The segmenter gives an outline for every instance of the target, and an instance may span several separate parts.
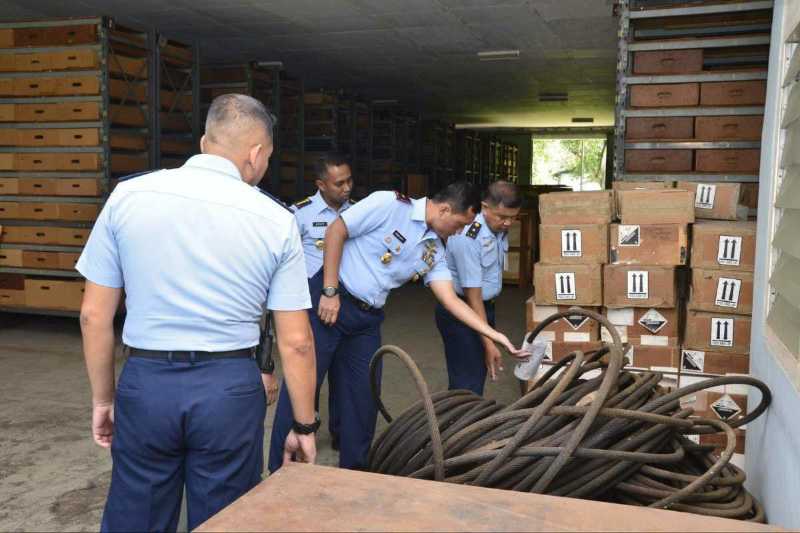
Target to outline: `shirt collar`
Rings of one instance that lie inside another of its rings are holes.
[[[191,157],[184,165],[201,168],[217,172],[238,180],[243,181],[240,172],[233,162],[223,157],[210,154],[199,154]]]
[[[416,221],[420,221],[426,224],[426,212],[427,198],[423,197],[418,199],[411,199],[412,206],[412,210],[411,219]]]
[[[343,204],[341,208],[337,211],[330,206],[321,195],[321,191],[317,190],[317,193],[310,198],[318,208],[317,214],[323,212],[327,209],[335,214],[339,214],[350,206],[350,202],[348,201]]]

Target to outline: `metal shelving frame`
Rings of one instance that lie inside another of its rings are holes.
[[[619,21],[617,70],[614,142],[614,180],[647,180],[658,181],[675,180],[701,182],[725,181],[738,182],[758,182],[758,175],[749,175],[696,173],[688,174],[662,174],[628,173],[624,170],[624,152],[629,148],[679,149],[712,148],[759,148],[761,143],[733,142],[694,142],[680,141],[638,142],[626,141],[626,119],[630,117],[676,117],[750,115],[764,115],[764,106],[727,107],[723,106],[648,108],[629,108],[629,86],[641,84],[707,82],[723,82],[767,79],[767,71],[719,72],[685,75],[632,75],[631,70],[631,53],[637,51],[668,50],[705,48],[726,48],[770,44],[770,35],[747,35],[736,37],[717,37],[677,40],[656,40],[633,43],[631,39],[631,21],[658,18],[746,12],[772,9],[773,0],[762,0],[730,4],[706,5],[637,10],[631,7],[635,0],[618,0]]]
[[[79,76],[96,76],[100,80],[100,95],[90,95],[46,97],[22,97],[0,98],[0,104],[42,104],[72,102],[101,104],[99,120],[85,121],[38,122],[14,122],[0,123],[1,129],[70,129],[91,128],[99,130],[99,146],[84,146],[0,147],[0,153],[97,153],[102,155],[100,170],[87,171],[1,171],[0,178],[25,178],[58,179],[86,178],[100,180],[100,196],[94,197],[19,195],[0,196],[0,201],[41,203],[103,204],[110,193],[112,180],[111,157],[111,137],[114,132],[139,133],[147,140],[154,123],[158,124],[158,108],[148,104],[153,94],[148,84],[147,102],[134,104],[144,112],[147,126],[142,128],[113,128],[113,122],[110,83],[111,63],[116,57],[115,44],[130,46],[140,49],[149,69],[155,48],[151,46],[155,41],[155,32],[136,29],[126,25],[123,30],[139,37],[138,41],[115,31],[116,23],[112,17],[85,17],[77,18],[0,23],[0,28],[45,28],[84,25],[97,25],[97,39],[95,43],[6,48],[0,49],[0,54],[22,54],[82,50],[92,50],[99,54],[99,63],[96,69],[42,71],[38,72],[0,72],[0,78],[61,78]],[[90,229],[93,225],[93,221],[3,219],[0,224],[7,227],[54,227]],[[0,266],[0,273],[74,279],[82,277],[77,271]],[[84,246],[0,243],[0,248],[38,252],[80,253]],[[0,306],[0,312],[73,317],[78,315],[77,311],[8,306]],[[123,71],[120,80],[129,86],[123,104],[136,92],[130,90],[133,84],[146,82]],[[151,142],[144,151],[148,153],[148,163],[153,166],[158,143],[152,142],[158,136],[149,136]],[[152,77],[148,76],[147,84],[152,83]]]

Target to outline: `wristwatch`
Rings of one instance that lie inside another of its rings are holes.
[[[292,430],[296,433],[300,435],[307,435],[315,433],[319,428],[321,423],[319,417],[315,415],[315,421],[311,424],[303,424],[294,419]]]
[[[338,294],[339,294],[339,289],[338,287],[328,286],[329,287],[324,287],[321,292],[321,294],[327,297],[332,297]]]

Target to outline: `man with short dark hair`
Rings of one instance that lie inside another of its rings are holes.
[[[318,379],[333,365],[336,369],[337,407],[341,421],[340,440],[340,467],[358,469],[366,468],[368,451],[374,435],[377,413],[369,381],[369,365],[371,357],[381,345],[380,327],[384,319],[383,307],[389,292],[407,282],[423,279],[443,306],[470,327],[502,344],[514,355],[520,354],[505,336],[493,329],[455,294],[446,262],[443,240],[474,219],[480,199],[472,187],[464,183],[450,184],[432,198],[410,199],[401,194],[388,191],[375,192],[346,211],[328,228],[325,238],[323,269],[310,280],[313,307],[310,313],[316,348]],[[280,467],[283,453],[281,446],[292,419],[292,408],[285,390],[282,390],[273,427],[269,463],[270,472]]]
[[[307,274],[309,279],[322,267],[324,239],[327,228],[340,214],[351,206],[350,195],[353,188],[353,178],[349,160],[342,154],[330,153],[319,159],[315,165],[316,185],[319,191],[314,195],[294,204],[291,208],[295,215],[299,228],[306,260]],[[332,447],[338,450],[338,433],[339,427],[337,413],[335,406],[335,370],[332,366],[328,372],[329,429]],[[319,410],[319,398],[317,394],[315,409]]]
[[[481,319],[487,321],[493,328],[495,324],[495,300],[502,290],[502,279],[504,263],[508,249],[507,231],[518,216],[521,205],[521,198],[515,184],[499,180],[490,185],[481,204],[481,211],[473,223],[447,240],[447,264],[451,273],[455,291]],[[436,323],[444,343],[450,390],[466,389],[482,396],[488,369],[492,380],[496,379],[497,370],[501,370],[501,354],[491,338],[480,335],[468,327],[440,303],[435,310]]]
[[[92,428],[95,443],[111,450],[113,462],[111,483],[101,527],[103,531],[176,531],[184,484],[187,492],[188,527],[191,531],[261,481],[265,411],[265,381],[254,358],[263,308],[271,310],[296,422],[282,444],[300,460],[314,462],[316,451],[312,428],[314,420],[315,360],[307,310],[310,302],[300,237],[292,213],[255,188],[266,172],[272,147],[272,118],[261,103],[248,96],[230,94],[215,98],[209,110],[200,155],[193,156],[181,168],[158,171],[119,183],[98,218],[76,268],[87,280],[80,320],[93,403]],[[124,287],[127,311],[122,340],[131,351],[115,388],[113,319]]]

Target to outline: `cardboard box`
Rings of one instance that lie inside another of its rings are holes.
[[[540,225],[539,256],[541,262],[547,264],[604,264],[608,262],[608,225],[602,224],[582,225],[577,224],[573,225]]]
[[[5,249],[0,249],[0,266],[5,267],[23,267],[23,251],[14,249],[7,249],[3,248]]]
[[[633,344],[629,344],[625,353],[625,355],[629,362],[628,367],[635,369],[645,369],[678,374],[679,357],[680,352],[678,347],[670,346],[649,346]]]
[[[656,149],[625,149],[625,171],[630,172],[667,173],[680,172],[691,172],[693,168],[693,150]]]
[[[574,305],[598,307],[602,305],[603,293],[602,286],[603,282],[602,269],[601,265],[548,265],[538,262],[534,267],[535,302],[540,305]]]
[[[25,290],[18,290],[4,289],[0,288],[0,307],[17,306],[25,306]]]
[[[681,351],[681,364],[680,369],[681,373],[692,374],[722,375],[731,374],[749,374],[749,355],[744,355],[709,351],[695,350],[684,347]]]
[[[558,319],[544,328],[536,338],[540,340],[562,342],[587,342],[598,341],[600,337],[599,331],[600,327],[597,321],[578,315],[569,319],[565,318]],[[542,322],[554,314],[565,312],[569,309],[569,306],[536,305],[533,296],[526,301],[526,332],[531,332]],[[600,308],[587,308],[591,311],[600,312]]]
[[[626,126],[625,133],[626,139],[633,140],[643,140],[647,139],[654,140],[674,139],[678,140],[694,138],[694,117],[632,117],[626,119]]]
[[[605,265],[603,269],[604,305],[611,308],[643,307],[672,308],[676,307],[677,297],[675,267],[643,266],[615,265]]]
[[[619,191],[636,190],[661,190],[674,188],[674,181],[614,181],[612,184],[612,190],[614,191],[615,203],[615,207],[618,214],[620,212],[619,203]]]
[[[749,354],[751,330],[751,316],[716,313],[709,313],[690,310],[687,314],[685,340],[685,348],[709,352],[713,351],[724,353]]]
[[[688,50],[670,50],[638,51],[633,54],[633,70],[634,74],[683,74],[700,73],[703,69],[703,49],[690,49]]]
[[[619,216],[622,224],[688,224],[694,222],[694,194],[690,191],[674,189],[664,189],[662,190],[638,190],[618,191],[619,209]]]
[[[585,354],[594,351],[598,350],[603,347],[603,343],[597,341],[595,342],[548,342],[543,362],[550,362],[554,363],[559,361],[576,351],[581,351]]]
[[[542,224],[609,224],[615,216],[615,211],[612,191],[604,191],[578,192],[558,192],[539,195],[539,208],[540,216]]]
[[[692,408],[696,417],[721,420],[727,422],[732,422],[742,418],[747,412],[747,395],[733,394],[717,392],[710,390],[702,390],[690,395],[682,397],[680,401],[681,408]]]
[[[614,309],[604,308],[603,313],[615,327],[623,342],[645,346],[662,347],[678,347],[680,343],[680,308],[626,308]],[[601,326],[601,341],[612,343],[611,333]]]
[[[609,264],[665,266],[672,266],[685,265],[688,260],[688,226],[684,224],[612,224],[610,228],[609,242],[610,246]]]
[[[693,268],[746,271],[750,272],[754,270],[755,254],[756,222],[699,222],[692,227],[692,240],[691,259],[690,263]]]
[[[704,183],[678,182],[678,189],[690,190],[695,193],[695,219],[728,220],[746,220],[748,215],[748,207],[739,203],[743,192],[739,183]]]
[[[84,290],[84,281],[76,281],[46,280],[36,279],[25,279],[25,295],[26,305],[34,308],[76,311],[80,311]]]
[[[707,434],[699,435],[698,443],[704,445],[714,445],[721,451],[727,446],[727,439],[724,433],[714,433],[712,434]],[[736,435],[736,442],[734,450],[734,460],[739,454],[740,458],[745,453],[746,447],[746,430],[736,428],[734,431]]]
[[[695,171],[700,172],[711,172],[731,174],[758,174],[760,165],[760,149],[701,149],[695,151]]]
[[[689,309],[701,311],[739,314],[748,315],[752,314],[753,292],[753,272],[736,272],[695,268],[692,272],[691,293],[690,300],[688,305]]]
[[[698,83],[682,83],[680,84],[675,84],[635,85],[630,87],[630,103],[631,107],[688,107],[697,106],[700,100],[700,88]]]

